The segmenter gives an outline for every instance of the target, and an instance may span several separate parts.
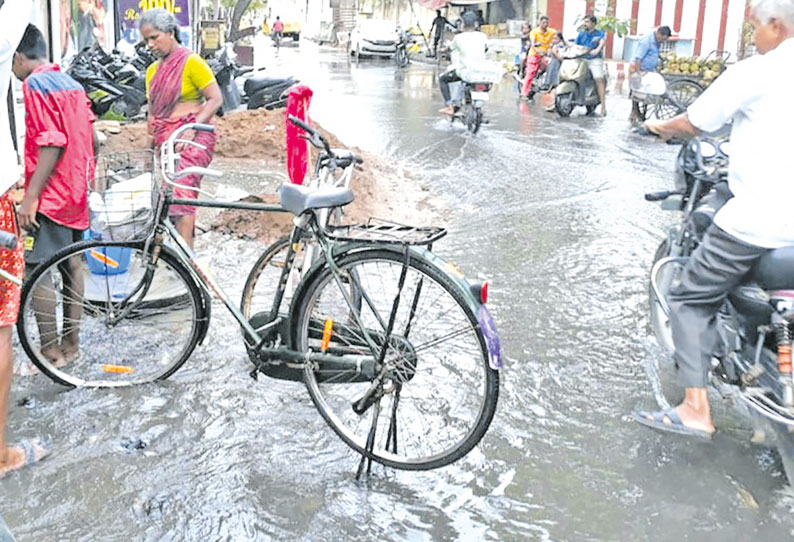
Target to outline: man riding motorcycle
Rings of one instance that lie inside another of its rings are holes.
[[[530,32],[530,49],[526,58],[526,73],[521,92],[521,98],[529,98],[533,80],[539,73],[545,70],[548,64],[548,50],[552,40],[557,31],[549,27],[549,18],[544,15],[539,18],[539,26]]]
[[[475,13],[468,11],[462,15],[464,30],[454,38],[450,45],[451,59],[451,66],[439,76],[439,86],[446,105],[439,112],[448,115],[453,115],[455,111],[449,87],[450,83],[460,81],[459,71],[464,68],[484,60],[487,48],[487,35],[477,30],[478,19]]]
[[[754,29],[754,42],[760,54],[737,63],[716,80],[685,113],[667,121],[649,120],[644,127],[665,139],[673,137],[692,137],[704,131],[713,131],[732,120],[731,153],[728,183],[733,196],[717,213],[703,240],[684,267],[680,282],[672,287],[669,300],[676,366],[685,391],[684,401],[676,407],[652,413],[642,412],[633,414],[635,421],[654,429],[709,439],[715,431],[706,386],[715,336],[714,325],[715,318],[729,292],[738,285],[759,259],[770,249],[794,245],[794,216],[790,208],[794,193],[790,170],[790,139],[784,131],[794,123],[794,110],[787,106],[794,83],[794,72],[783,67],[794,65],[794,0],[752,0],[750,22]]]

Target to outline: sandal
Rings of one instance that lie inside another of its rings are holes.
[[[0,479],[11,473],[40,461],[50,454],[50,448],[40,439],[23,439],[19,443],[8,446],[11,448],[22,448],[24,455],[24,460],[21,465],[10,467],[6,466],[6,470],[0,470]]]
[[[714,434],[705,431],[688,427],[684,425],[673,407],[667,409],[654,412],[648,412],[642,411],[633,413],[631,418],[635,421],[647,427],[663,432],[668,432],[682,435],[695,437],[706,440],[712,440]],[[666,418],[672,423],[665,423]]]

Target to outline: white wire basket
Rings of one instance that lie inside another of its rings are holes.
[[[88,199],[90,215],[90,232],[93,239],[124,241],[144,239],[152,229],[159,184],[154,152],[150,150],[135,150],[102,155],[97,158],[94,178],[88,178]]]

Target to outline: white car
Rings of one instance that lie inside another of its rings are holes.
[[[361,56],[375,56],[390,57],[394,55],[399,38],[398,28],[394,22],[376,19],[361,19],[351,32],[349,44],[351,54],[355,55],[357,62]]]

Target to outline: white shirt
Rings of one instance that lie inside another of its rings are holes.
[[[19,180],[19,170],[17,166],[17,155],[14,149],[10,128],[7,101],[8,92],[14,53],[31,18],[33,4],[32,0],[6,0],[0,11],[0,195],[6,192],[9,187]]]
[[[789,38],[769,53],[748,58],[727,69],[688,109],[689,120],[696,127],[705,131],[713,131],[733,119],[730,149],[729,186],[734,195],[716,215],[715,224],[731,235],[747,243],[766,248],[775,248],[794,245],[794,111],[792,104],[794,95],[794,38]]]
[[[451,63],[453,69],[457,70],[474,64],[486,58],[487,41],[487,37],[483,32],[475,31],[466,31],[455,36],[450,45]]]

